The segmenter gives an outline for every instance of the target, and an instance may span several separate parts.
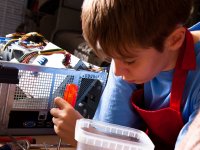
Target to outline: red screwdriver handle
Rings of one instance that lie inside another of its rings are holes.
[[[78,91],[78,86],[75,84],[67,84],[64,92],[64,98],[63,96],[64,100],[65,100],[69,103],[74,107],[75,107],[77,97]]]

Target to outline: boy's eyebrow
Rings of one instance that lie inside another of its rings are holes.
[[[127,58],[121,59],[125,62],[130,62],[138,60],[137,59],[137,57],[133,57],[129,58]]]
[[[132,60],[137,58],[137,56],[133,57],[129,57],[123,58],[126,60]]]
[[[121,60],[126,58],[127,59],[132,59],[138,57],[139,53],[143,52],[139,49],[134,49],[136,48],[132,49],[126,50],[128,49],[124,50],[116,51],[110,51],[108,55],[113,58],[120,59],[121,59]]]
[[[139,56],[135,55],[132,55],[131,58],[129,54],[129,56],[120,55],[122,56],[120,56],[116,57],[118,56],[114,57],[113,58],[121,60],[130,60],[131,59],[132,60],[137,58]]]
[[[128,59],[132,59],[138,57],[138,53],[128,53],[120,55],[124,58]]]

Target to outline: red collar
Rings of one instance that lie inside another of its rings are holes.
[[[194,48],[194,43],[192,35],[188,29],[186,29],[185,40],[180,50],[181,51],[176,65],[176,68],[178,68],[186,70],[194,70],[196,67],[196,58]]]

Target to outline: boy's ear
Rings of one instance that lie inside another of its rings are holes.
[[[176,51],[177,50],[181,47],[183,42],[185,38],[185,34],[186,30],[184,27],[180,27],[176,29],[175,29],[167,38],[164,45],[166,46],[164,47],[170,50]]]

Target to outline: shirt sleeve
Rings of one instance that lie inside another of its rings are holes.
[[[177,139],[176,144],[176,148],[178,145],[178,143],[179,145],[182,139],[183,139],[187,132],[189,127],[195,118],[198,113],[200,113],[199,109],[200,111],[200,86],[198,85],[191,95],[191,100],[187,102],[185,107],[186,107],[188,111],[187,111],[188,113],[190,109],[190,112],[193,112],[189,115],[189,119],[188,120],[181,130]]]
[[[113,72],[113,63],[112,61],[111,65],[107,83],[102,95],[98,106],[95,115],[93,119],[96,120],[117,124],[130,127],[138,128],[138,129],[142,126],[142,122],[137,113],[134,111],[130,100],[132,93],[136,88],[135,84],[131,84],[126,82],[120,77],[115,76]]]
[[[175,149],[176,150],[182,139],[183,139],[187,132],[190,125],[194,119],[197,114],[197,111],[194,111],[191,115],[187,123],[184,125],[179,134],[176,142]]]

